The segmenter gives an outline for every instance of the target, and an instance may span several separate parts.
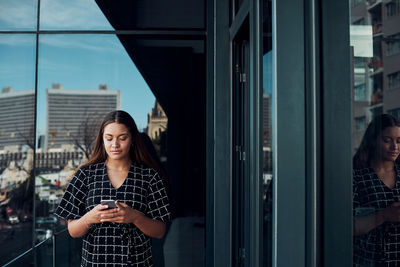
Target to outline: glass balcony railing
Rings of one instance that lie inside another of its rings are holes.
[[[69,236],[67,229],[64,229],[59,232],[55,233],[36,244],[35,246],[4,265],[3,267],[31,266],[50,267],[66,267],[79,266],[81,258],[81,246],[82,242],[81,239],[74,239]]]

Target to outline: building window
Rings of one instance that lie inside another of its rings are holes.
[[[357,6],[359,4],[364,2],[364,0],[354,0],[353,5],[353,6]]]
[[[360,83],[362,84],[355,85],[354,90],[354,100],[357,101],[366,101],[367,98],[366,93],[366,87],[365,83]]]
[[[355,126],[357,131],[364,131],[366,128],[366,117],[364,116],[360,117],[356,117],[355,120]]]
[[[386,3],[387,17],[389,18],[395,16],[397,16],[400,12],[400,0],[394,0],[387,4]]]
[[[387,37],[386,42],[387,40],[387,51],[389,56],[392,55],[400,53],[400,33],[398,33]]]
[[[352,25],[365,25],[366,23],[365,22],[365,18],[361,18],[357,20],[352,23]]]
[[[393,73],[389,75],[388,76],[388,85],[389,89],[392,89],[400,87],[400,71]]]

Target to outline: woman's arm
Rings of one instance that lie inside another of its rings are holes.
[[[68,230],[71,236],[71,237],[75,238],[84,236],[87,232],[92,224],[100,223],[103,216],[113,214],[117,212],[117,208],[113,209],[107,209],[108,207],[107,205],[103,205],[99,204],[90,211],[85,214],[85,215],[78,219],[72,220],[68,220]]]
[[[114,213],[106,214],[101,215],[100,222],[105,222],[128,223],[132,223],[142,231],[146,235],[150,237],[157,238],[162,238],[165,233],[166,227],[166,223],[158,220],[154,220],[135,210],[130,207],[126,204],[121,202],[116,202],[117,207],[118,211]]]
[[[164,235],[166,230],[166,223],[161,221],[151,219],[144,215],[138,212],[137,213],[136,217],[133,221],[133,225],[134,223],[142,232],[148,236],[153,238],[157,238],[161,239]]]
[[[400,222],[400,202],[395,202],[389,207],[383,210],[376,212],[373,214],[368,216],[355,218],[353,220],[353,235],[356,236],[362,235],[367,233],[381,225],[385,222]]]
[[[90,227],[85,218],[86,214],[85,215],[79,219],[72,220],[68,220],[68,230],[71,237],[76,238],[84,236],[87,232]]]
[[[367,233],[376,228],[385,222],[385,220],[382,210],[371,215],[363,217],[355,218],[353,220],[353,235],[356,236],[363,235]]]

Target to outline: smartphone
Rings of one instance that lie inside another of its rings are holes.
[[[108,206],[107,210],[108,209],[116,208],[115,200],[101,200],[101,204],[103,205],[107,205]]]

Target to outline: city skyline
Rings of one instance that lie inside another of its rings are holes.
[[[78,90],[64,89],[63,84],[53,84],[52,88],[46,89],[46,142],[45,151],[51,148],[59,148],[65,145],[77,147],[85,152],[87,159],[91,153],[92,147],[98,128],[103,117],[111,111],[121,109],[121,91],[109,89],[108,85],[103,84],[99,86],[98,90]]]
[[[39,49],[37,96],[38,100],[37,111],[37,125],[38,135],[45,133],[45,89],[50,87],[54,83],[63,84],[65,88],[78,89],[89,89],[96,90],[99,84],[106,84],[111,88],[120,89],[124,96],[120,107],[133,116],[140,130],[146,129],[147,121],[147,114],[154,104],[155,97],[133,62],[115,35],[50,35],[40,38]],[[2,60],[0,64],[0,88],[7,87],[13,87],[16,92],[35,88],[35,35],[16,35],[10,34],[8,37],[0,36],[0,56]]]

